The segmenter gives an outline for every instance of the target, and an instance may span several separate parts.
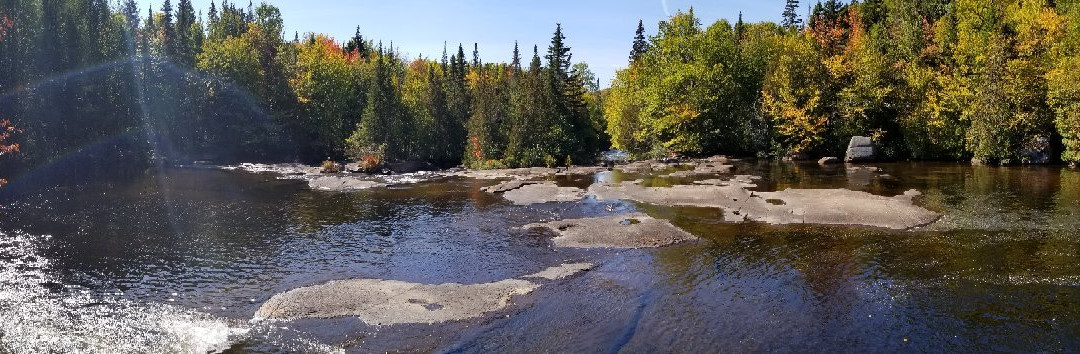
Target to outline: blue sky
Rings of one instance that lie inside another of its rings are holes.
[[[705,27],[722,17],[734,21],[742,10],[745,22],[778,21],[784,5],[784,0],[741,1],[729,0],[558,0],[536,1],[464,0],[369,1],[365,0],[279,0],[267,2],[280,8],[285,21],[286,37],[291,39],[294,32],[326,33],[341,41],[351,37],[358,24],[365,38],[390,42],[409,58],[441,56],[444,40],[454,51],[458,42],[466,46],[466,55],[471,55],[473,42],[479,43],[481,59],[485,61],[509,61],[515,39],[520,42],[522,52],[527,53],[535,43],[544,52],[557,22],[562,24],[575,62],[586,61],[606,88],[616,69],[625,66],[637,20],[644,20],[647,34],[655,34],[658,22],[680,9],[693,8]],[[145,12],[146,7],[152,5],[156,12],[165,0],[137,0]],[[193,0],[197,10],[207,11],[210,0]],[[230,0],[247,7],[247,0]]]

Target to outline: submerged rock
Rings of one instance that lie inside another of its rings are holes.
[[[666,220],[656,219],[644,214],[634,214],[606,217],[575,219],[525,225],[524,229],[546,229],[558,235],[552,241],[557,247],[584,248],[634,248],[661,247],[696,239],[696,237],[674,226]]]
[[[941,215],[913,204],[912,198],[920,193],[913,190],[900,196],[888,197],[844,189],[789,189],[777,192],[757,192],[749,190],[753,185],[750,178],[738,178],[728,181],[714,181],[710,184],[698,185],[678,185],[670,187],[644,187],[636,183],[605,184],[599,183],[590,186],[588,193],[600,200],[620,199],[665,206],[688,206],[721,208],[725,213],[725,221],[755,221],[777,224],[810,223],[819,224],[858,225],[896,229],[908,229],[929,224],[937,220]]]
[[[431,324],[479,317],[487,313],[501,310],[511,305],[513,296],[527,294],[542,286],[537,282],[520,279],[508,279],[491,283],[475,284],[423,284],[392,280],[370,279],[355,279],[328,282],[324,284],[295,289],[275,295],[260,307],[255,314],[255,319],[277,319],[288,320],[310,318],[329,318],[354,316],[371,325],[384,325],[414,323]],[[592,268],[592,263],[578,263],[556,266],[522,278],[562,279]]]

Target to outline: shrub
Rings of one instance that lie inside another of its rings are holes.
[[[339,173],[341,170],[341,165],[331,160],[325,160],[322,164],[322,168],[321,173]]]

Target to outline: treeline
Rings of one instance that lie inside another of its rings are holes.
[[[155,162],[317,161],[346,158],[378,161],[427,161],[444,167],[463,163],[474,167],[561,164],[567,160],[591,161],[606,144],[598,84],[585,64],[574,65],[560,25],[545,52],[536,48],[523,59],[515,45],[511,63],[483,62],[475,44],[469,59],[460,44],[450,57],[405,59],[392,45],[365,39],[359,32],[343,44],[319,33],[284,37],[282,16],[277,8],[268,4],[240,6],[229,2],[213,3],[204,15],[193,8],[190,0],[166,1],[159,8],[144,12],[131,0],[113,7],[104,0],[0,0],[0,22],[5,29],[0,46],[0,118],[8,118],[24,132],[18,137],[22,150],[15,162],[23,168],[93,160],[94,167],[115,168],[105,161]]]
[[[721,20],[703,29],[691,9],[660,23],[657,35],[647,38],[640,24],[629,67],[618,72],[604,107],[613,144],[638,156],[672,153],[695,155],[719,153],[779,157],[789,155],[841,156],[852,135],[871,136],[887,158],[966,160],[987,163],[1045,162],[1047,156],[1073,163],[1080,161],[1080,68],[1080,3],[1073,1],[1019,0],[996,1],[988,0],[866,0],[846,4],[833,0],[817,4],[806,22],[797,18],[798,1],[789,0],[782,23],[744,23],[741,18],[734,24]]]

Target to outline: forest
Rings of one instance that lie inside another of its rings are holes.
[[[613,145],[641,157],[673,153],[684,155],[726,154],[767,157],[804,156],[842,156],[850,136],[870,136],[886,159],[969,161],[988,164],[1080,162],[1080,85],[1074,75],[1080,72],[1080,1],[1000,0],[868,0],[847,4],[833,0],[816,4],[806,20],[798,18],[799,2],[788,0],[781,24],[718,21],[703,28],[691,9],[660,23],[657,35],[646,37],[640,24],[628,68],[619,71],[605,100],[605,115]]]
[[[364,38],[360,31],[343,43],[321,34],[296,34],[286,41],[280,11],[270,4],[239,6],[230,2],[214,3],[203,17],[188,0],[180,0],[175,7],[167,0],[158,8],[143,14],[131,0],[114,9],[105,0],[2,0],[0,14],[6,30],[0,44],[0,117],[7,117],[20,132],[12,137],[22,148],[17,157],[6,162],[10,171],[48,164],[76,164],[87,161],[107,169],[112,161],[134,164],[208,162],[361,160],[376,163],[388,161],[424,161],[439,166],[467,165],[474,167],[530,166],[592,160],[597,151],[607,148],[597,81],[584,63],[574,65],[561,26],[555,25],[548,48],[504,48],[514,59],[509,63],[484,62],[475,44],[469,57],[461,44],[439,57],[407,59],[390,44]]]
[[[497,53],[513,53],[511,62],[484,62],[477,45],[448,45],[439,58],[407,58],[391,44],[364,37],[362,28],[345,41],[314,33],[284,33],[282,13],[270,4],[213,3],[205,13],[183,0],[143,12],[132,0],[113,5],[104,0],[0,0],[0,163],[7,177],[43,166],[78,166],[80,171],[203,161],[214,163],[355,160],[373,166],[389,161],[423,161],[442,167],[461,165],[476,168],[535,166],[595,162],[600,151],[615,147],[636,157],[725,155],[771,158],[802,156],[841,156],[851,135],[871,136],[885,159],[946,160],[998,164],[1080,161],[1080,86],[1072,75],[1080,71],[1080,8],[1076,1],[1016,0],[875,0],[817,3],[805,17],[798,0],[788,0],[780,23],[719,20],[704,28],[691,8],[658,23],[655,35],[646,35],[645,23],[628,24],[629,61],[605,90],[584,62],[575,63],[562,26],[557,25],[546,47],[496,48]]]

